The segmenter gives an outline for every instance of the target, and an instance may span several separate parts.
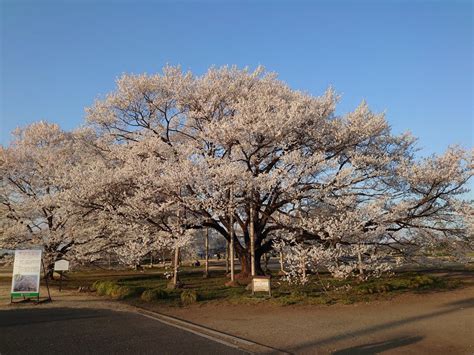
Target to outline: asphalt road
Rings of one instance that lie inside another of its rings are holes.
[[[168,354],[246,354],[239,350],[186,331],[170,326],[138,314],[100,309],[72,308],[59,308],[37,309],[0,310],[0,355],[17,354]]]

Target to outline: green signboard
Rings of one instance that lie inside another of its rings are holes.
[[[42,250],[15,250],[15,256],[13,270],[11,296],[12,298],[27,297],[34,297],[39,298],[40,273],[41,271],[41,260]]]

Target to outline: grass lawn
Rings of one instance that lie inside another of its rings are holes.
[[[118,271],[112,270],[90,270],[71,272],[68,276],[68,280],[63,284],[65,288],[74,289],[80,286],[92,287],[98,294],[115,299],[119,299],[135,304],[142,304],[151,303],[157,306],[169,306],[176,307],[193,303],[206,303],[215,302],[233,304],[253,304],[263,302],[278,305],[307,304],[330,304],[341,303],[346,304],[391,298],[401,293],[408,292],[422,293],[448,290],[474,284],[474,271],[472,267],[460,270],[436,271],[410,271],[397,273],[392,276],[361,282],[357,280],[337,280],[324,273],[319,277],[312,275],[309,283],[305,286],[291,285],[283,281],[275,272],[272,276],[272,297],[262,293],[252,296],[250,291],[246,290],[245,285],[234,287],[226,287],[225,284],[229,279],[225,277],[224,271],[212,271],[210,278],[203,278],[202,268],[183,267],[180,273],[180,279],[184,284],[184,288],[173,290],[165,289],[169,281],[163,275],[164,270],[159,268],[147,269],[143,272],[139,272],[127,270]],[[53,287],[57,287],[58,281],[52,281]]]

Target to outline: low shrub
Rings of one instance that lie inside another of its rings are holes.
[[[162,299],[164,299],[168,298],[168,294],[165,290],[158,288],[146,290],[141,294],[141,298],[143,301],[150,302]]]
[[[140,295],[144,288],[142,287],[136,287],[122,286],[115,282],[111,281],[97,281],[92,284],[92,289],[96,291],[98,295],[105,296],[109,296],[115,299],[123,299],[132,297]]]
[[[97,294],[102,296],[105,295],[110,295],[114,288],[118,287],[119,286],[115,283],[111,281],[95,281],[92,287],[97,293]]]
[[[109,296],[116,299],[123,299],[128,298],[135,297],[139,295],[143,292],[143,288],[137,287],[122,286],[116,285],[116,287],[113,287]]]
[[[199,298],[197,292],[193,290],[183,290],[180,295],[181,302],[185,305],[187,305],[192,304],[197,302]]]

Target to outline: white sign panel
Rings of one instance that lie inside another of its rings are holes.
[[[257,276],[252,279],[252,292],[267,292],[271,295],[270,277],[257,277]]]
[[[56,261],[54,265],[54,270],[57,271],[68,271],[69,269],[69,261],[65,260],[58,260],[60,261]]]
[[[21,295],[35,296],[39,296],[39,290],[41,266],[41,260],[42,250],[16,250],[15,255],[13,269],[12,288],[11,290],[12,296],[23,296]]]

